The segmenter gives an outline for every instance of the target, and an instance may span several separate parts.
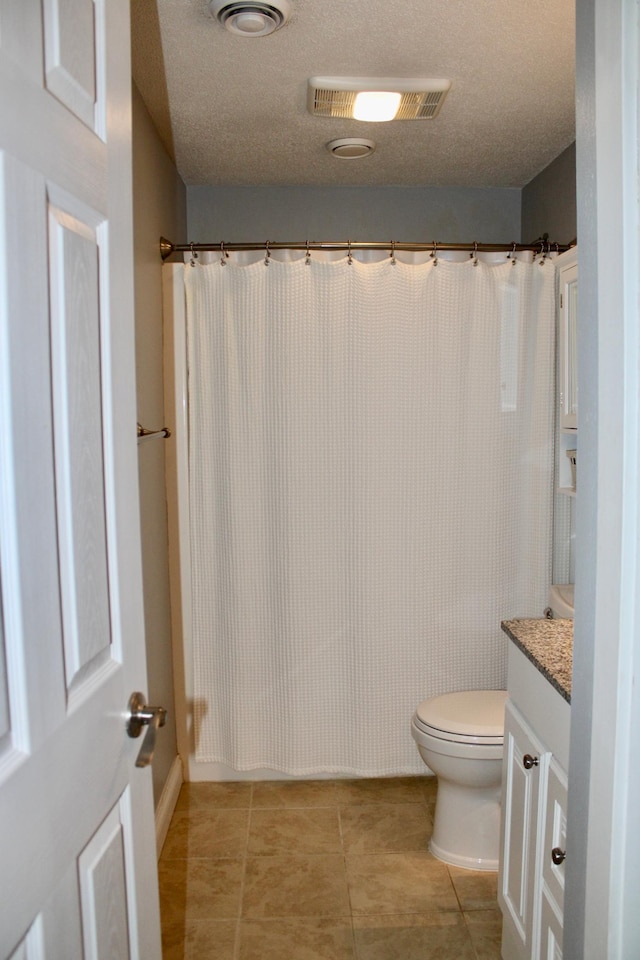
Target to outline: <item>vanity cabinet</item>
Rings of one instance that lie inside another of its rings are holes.
[[[566,851],[566,804],[570,707],[568,703],[535,668],[515,645],[509,652],[509,698],[506,705],[502,798],[501,848],[498,897],[503,916],[502,957],[506,960],[562,960],[562,921],[564,901],[564,858]]]

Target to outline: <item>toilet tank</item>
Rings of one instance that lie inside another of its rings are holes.
[[[554,618],[574,618],[574,584],[553,584],[550,589],[549,602]]]

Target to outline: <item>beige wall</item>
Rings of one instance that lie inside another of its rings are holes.
[[[527,243],[532,242],[547,233],[550,241],[562,244],[570,243],[577,238],[576,189],[576,146],[574,142],[522,189],[522,241]]]
[[[159,138],[135,84],[133,90],[133,172],[136,347],[138,419],[148,429],[162,427],[164,418],[161,262],[158,245],[160,235],[181,241],[186,235],[186,190]],[[168,558],[167,510],[165,484],[165,440],[155,440],[139,445],[139,468],[148,685],[149,703],[166,706],[168,713],[167,724],[158,737],[153,766],[154,799],[157,805],[170,768],[177,754],[173,683]]]

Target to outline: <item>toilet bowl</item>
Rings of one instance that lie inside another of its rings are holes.
[[[421,757],[437,778],[438,782],[433,834],[428,848],[438,859],[451,864],[476,870],[498,870],[498,858],[500,818],[500,801],[506,691],[476,691],[447,694],[428,699],[419,704],[412,719],[411,731]]]

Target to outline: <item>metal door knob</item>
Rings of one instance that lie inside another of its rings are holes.
[[[561,850],[559,847],[554,847],[551,852],[552,861],[555,865],[559,865],[563,863],[566,857],[566,851]]]
[[[523,757],[523,764],[524,768],[528,770],[535,766],[538,766],[539,762],[539,757],[534,757],[529,754],[525,754]]]
[[[140,736],[143,726],[147,726],[148,730],[143,741],[136,763],[136,767],[146,767],[151,763],[155,747],[157,729],[165,725],[167,712],[165,708],[146,705],[144,695],[140,692],[134,692],[130,697],[128,705],[127,733],[132,739]]]

